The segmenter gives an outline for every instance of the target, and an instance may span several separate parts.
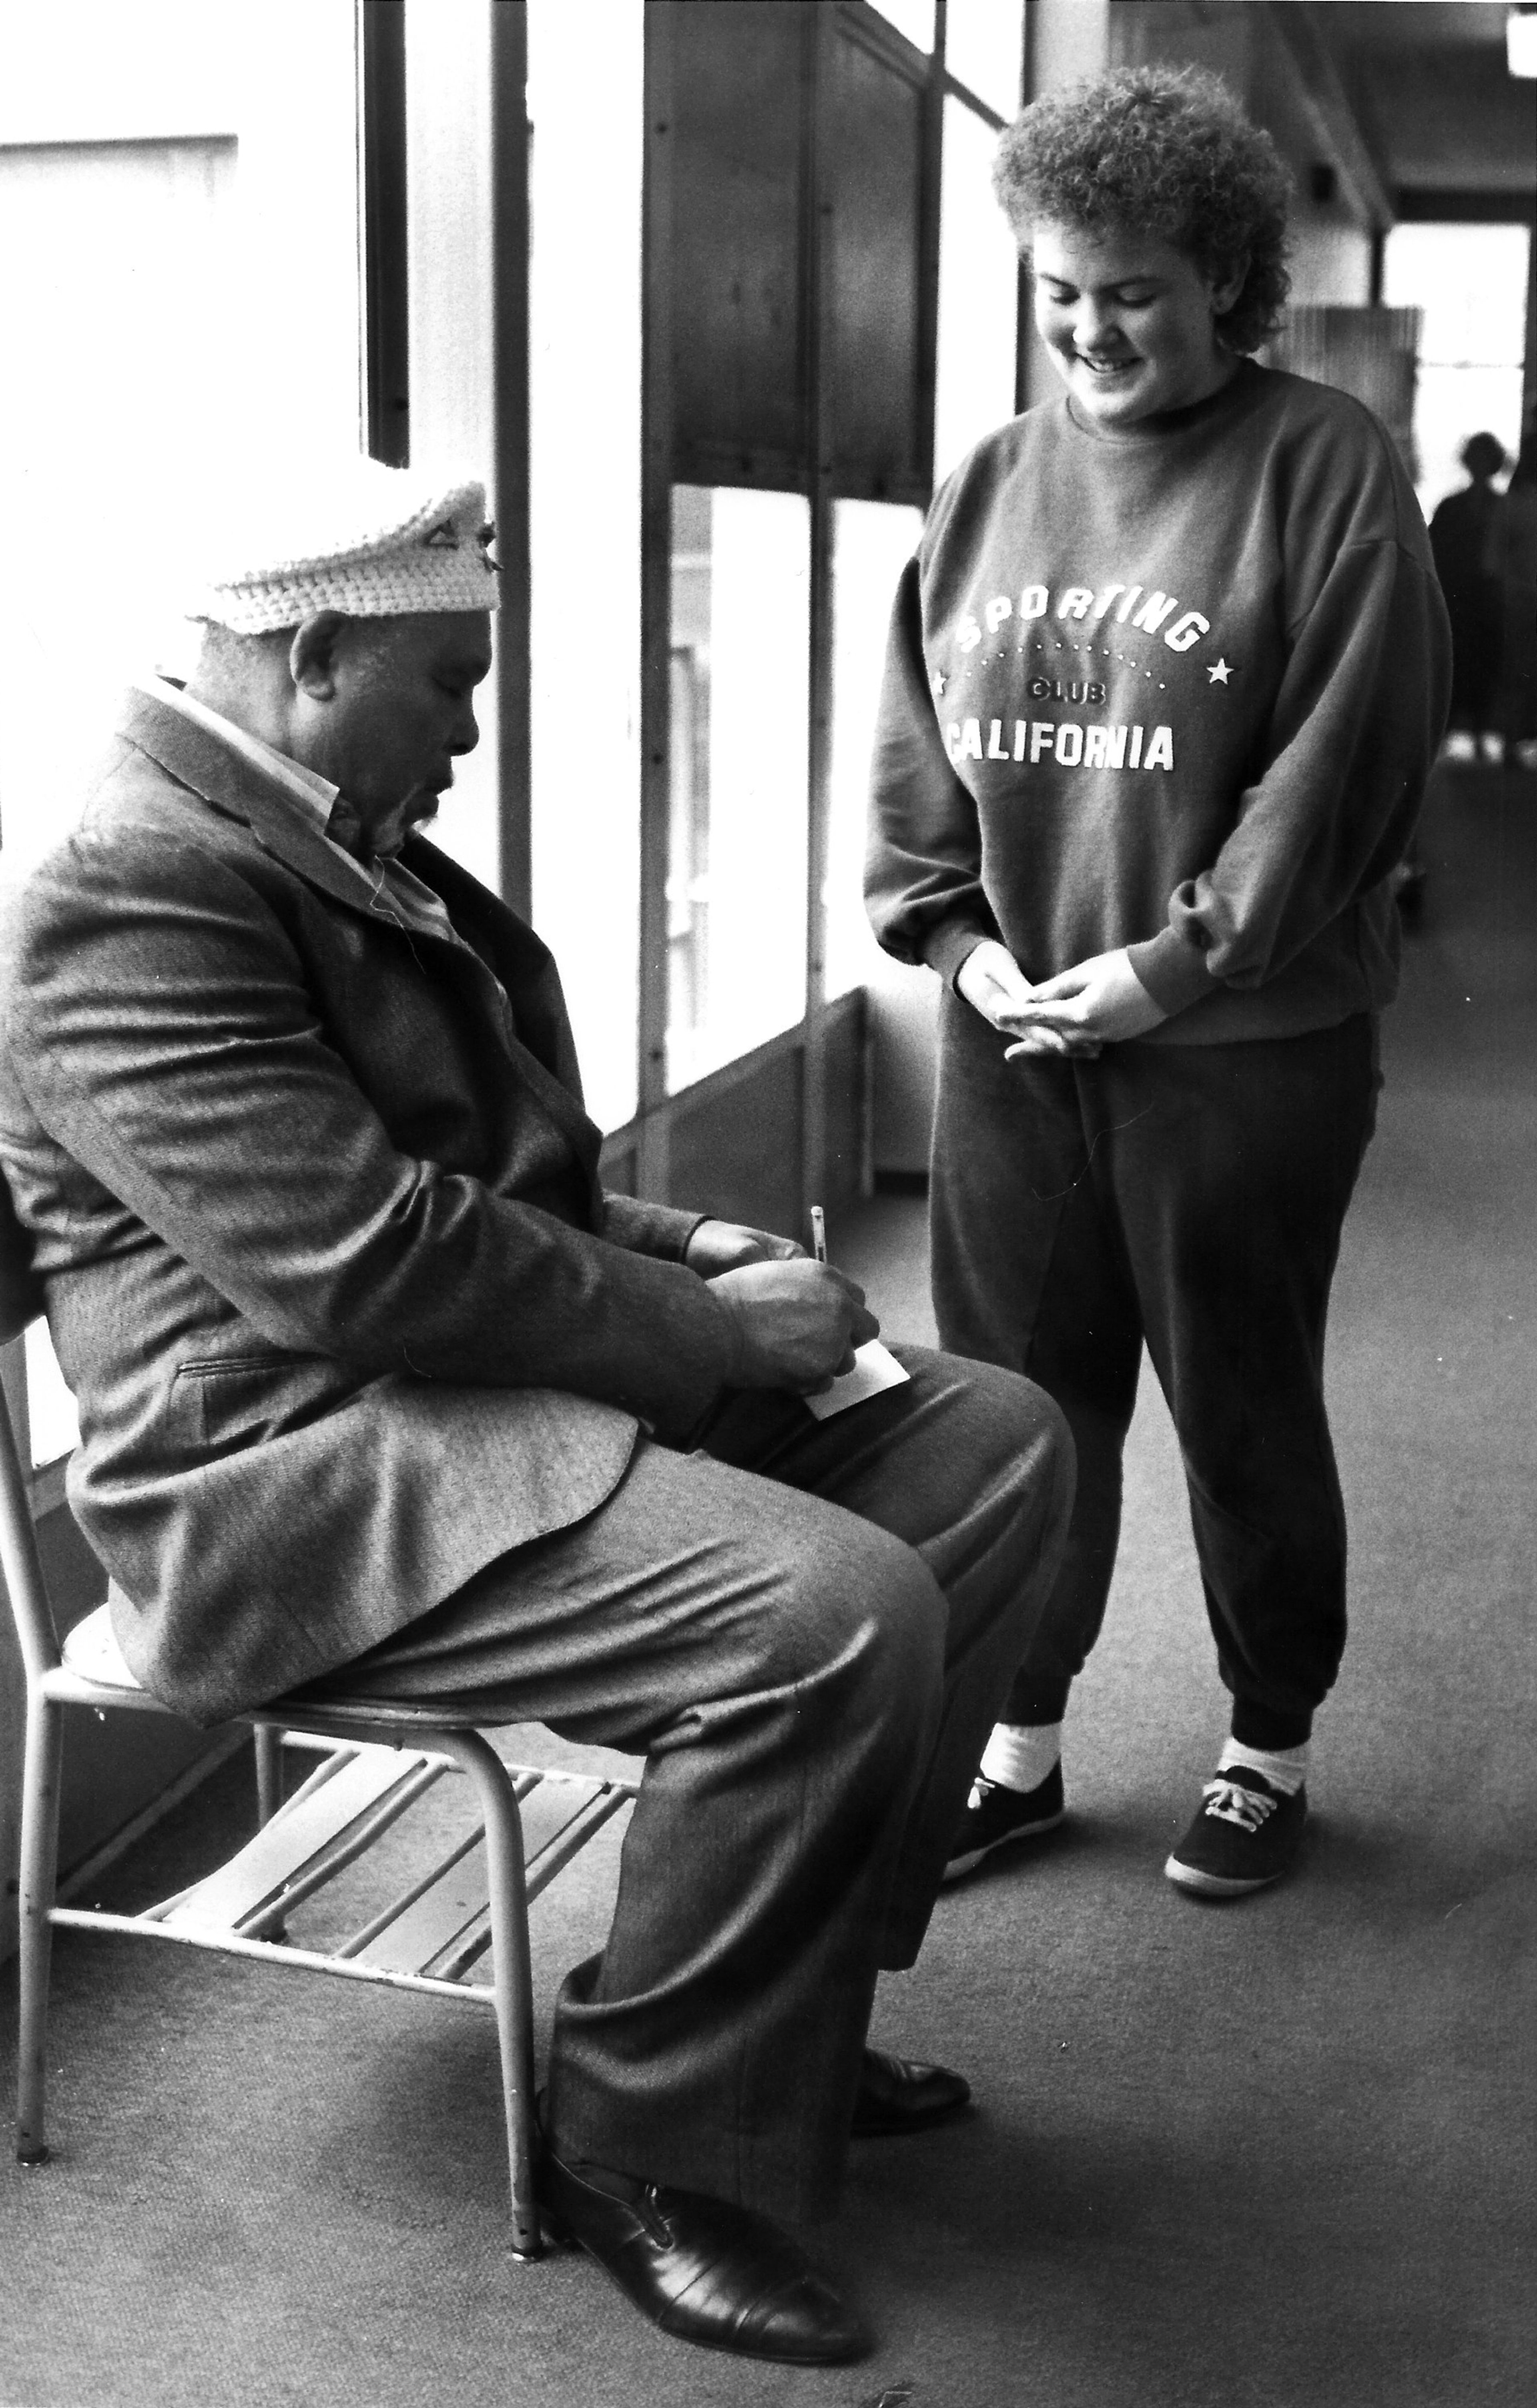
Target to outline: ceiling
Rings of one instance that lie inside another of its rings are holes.
[[[1443,49],[1495,48],[1503,53],[1506,7],[1498,0],[1487,6],[1485,0],[1322,0],[1315,13],[1329,22],[1335,37],[1355,50],[1389,51],[1410,44]]]
[[[1508,209],[1530,208],[1537,190],[1537,82],[1512,79],[1505,62],[1505,7],[1476,0],[1282,0],[1283,14],[1297,7],[1328,50],[1385,186],[1399,201],[1451,195],[1500,198]]]

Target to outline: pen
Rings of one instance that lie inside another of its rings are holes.
[[[825,1211],[819,1204],[812,1204],[810,1209],[814,1259],[821,1264],[826,1264],[827,1257]]]

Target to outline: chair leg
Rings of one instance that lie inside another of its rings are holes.
[[[22,2163],[34,2164],[46,2160],[46,2034],[52,1928],[50,1918],[55,1895],[63,1732],[63,1708],[44,1696],[35,1696],[29,1705],[24,1768],[19,1897],[20,2014],[16,2154]]]
[[[487,1741],[478,1732],[436,1734],[432,1744],[453,1756],[476,1782],[484,1819],[495,1983],[510,2170],[513,2255],[527,2261],[542,2255],[542,2238],[534,2186],[534,2070],[532,1987],[522,1827],[516,1799],[504,1765]]]
[[[270,1820],[281,1803],[281,1730],[275,1726],[255,1725],[253,1731],[258,1824],[263,1827]]]

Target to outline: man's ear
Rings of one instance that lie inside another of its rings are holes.
[[[337,652],[338,638],[349,624],[347,614],[327,609],[309,616],[296,628],[288,653],[288,669],[293,685],[311,701],[325,702],[335,697]]]

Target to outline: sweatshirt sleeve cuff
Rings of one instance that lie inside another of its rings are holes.
[[[1138,980],[1168,1017],[1181,1011],[1213,990],[1216,983],[1208,968],[1205,953],[1171,926],[1165,926],[1155,939],[1129,946],[1127,956]]]
[[[970,922],[951,920],[942,923],[932,932],[924,948],[924,958],[948,986],[953,987],[958,971],[973,951],[997,932]]]

